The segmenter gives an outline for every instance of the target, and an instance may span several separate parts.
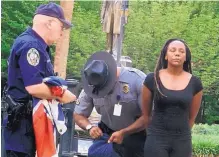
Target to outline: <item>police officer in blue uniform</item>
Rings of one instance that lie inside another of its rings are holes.
[[[109,136],[108,142],[113,143],[113,147],[116,152],[122,157],[143,157],[143,152],[144,144],[146,137],[146,131],[134,130],[133,127],[141,115],[141,91],[143,82],[146,76],[143,72],[134,68],[117,67],[114,59],[109,53],[105,52],[97,52],[92,55],[88,60],[83,70],[82,75],[83,86],[84,90],[80,94],[75,107],[74,115],[75,121],[77,125],[85,130],[89,131],[91,137],[96,140],[103,135],[108,134]],[[92,125],[88,118],[91,114],[94,107],[101,116],[101,120],[97,126]]]
[[[4,131],[5,148],[8,157],[35,157],[35,147],[34,134],[32,124],[32,108],[31,103],[32,97],[43,99],[57,99],[64,104],[75,100],[76,98],[74,94],[67,90],[59,96],[54,96],[46,84],[42,83],[43,78],[50,76],[54,76],[54,73],[50,58],[51,58],[49,46],[57,42],[63,33],[63,29],[68,29],[73,25],[65,20],[62,8],[58,5],[52,2],[47,4],[38,6],[33,19],[33,28],[30,27],[16,38],[12,47],[8,61],[8,86],[6,100],[9,106],[8,111],[8,115],[4,121],[5,130]]]

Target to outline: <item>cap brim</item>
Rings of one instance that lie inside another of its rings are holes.
[[[97,52],[95,53],[89,58],[82,71],[82,80],[83,88],[86,94],[91,97],[94,98],[101,98],[107,95],[113,88],[116,82],[117,72],[116,74],[117,68],[116,62],[115,60],[112,56],[112,55],[106,52],[100,51],[102,52]],[[89,84],[86,78],[85,77],[84,72],[84,68],[94,60],[102,60],[107,64],[108,68],[109,76],[108,75],[108,80],[104,87],[99,90],[98,94],[94,94],[92,93],[93,89],[93,87],[89,85]]]
[[[72,27],[74,27],[72,26],[74,25],[69,22],[63,19],[58,19],[63,23],[64,27],[64,28],[68,29]]]

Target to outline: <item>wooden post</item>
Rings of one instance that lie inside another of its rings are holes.
[[[67,60],[69,48],[70,36],[70,29],[63,31],[63,36],[61,38],[58,42],[56,46],[56,50],[54,60],[54,71],[59,73],[57,75],[64,79],[66,78],[66,74]],[[73,10],[74,6],[74,0],[61,0],[60,3],[60,4],[63,9],[66,20],[71,21],[72,19]]]

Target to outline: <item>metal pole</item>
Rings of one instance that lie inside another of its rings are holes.
[[[124,37],[124,29],[125,29],[124,27],[126,23],[125,18],[126,20],[126,17],[125,12],[128,7],[128,0],[122,0],[121,13],[122,14],[121,17],[120,32],[120,36],[119,34],[118,38],[117,42],[118,40],[117,47],[117,65],[120,65],[120,61],[122,54],[122,45]]]

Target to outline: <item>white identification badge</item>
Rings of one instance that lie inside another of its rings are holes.
[[[122,106],[119,104],[115,104],[114,109],[113,115],[116,116],[121,116],[121,114]]]

